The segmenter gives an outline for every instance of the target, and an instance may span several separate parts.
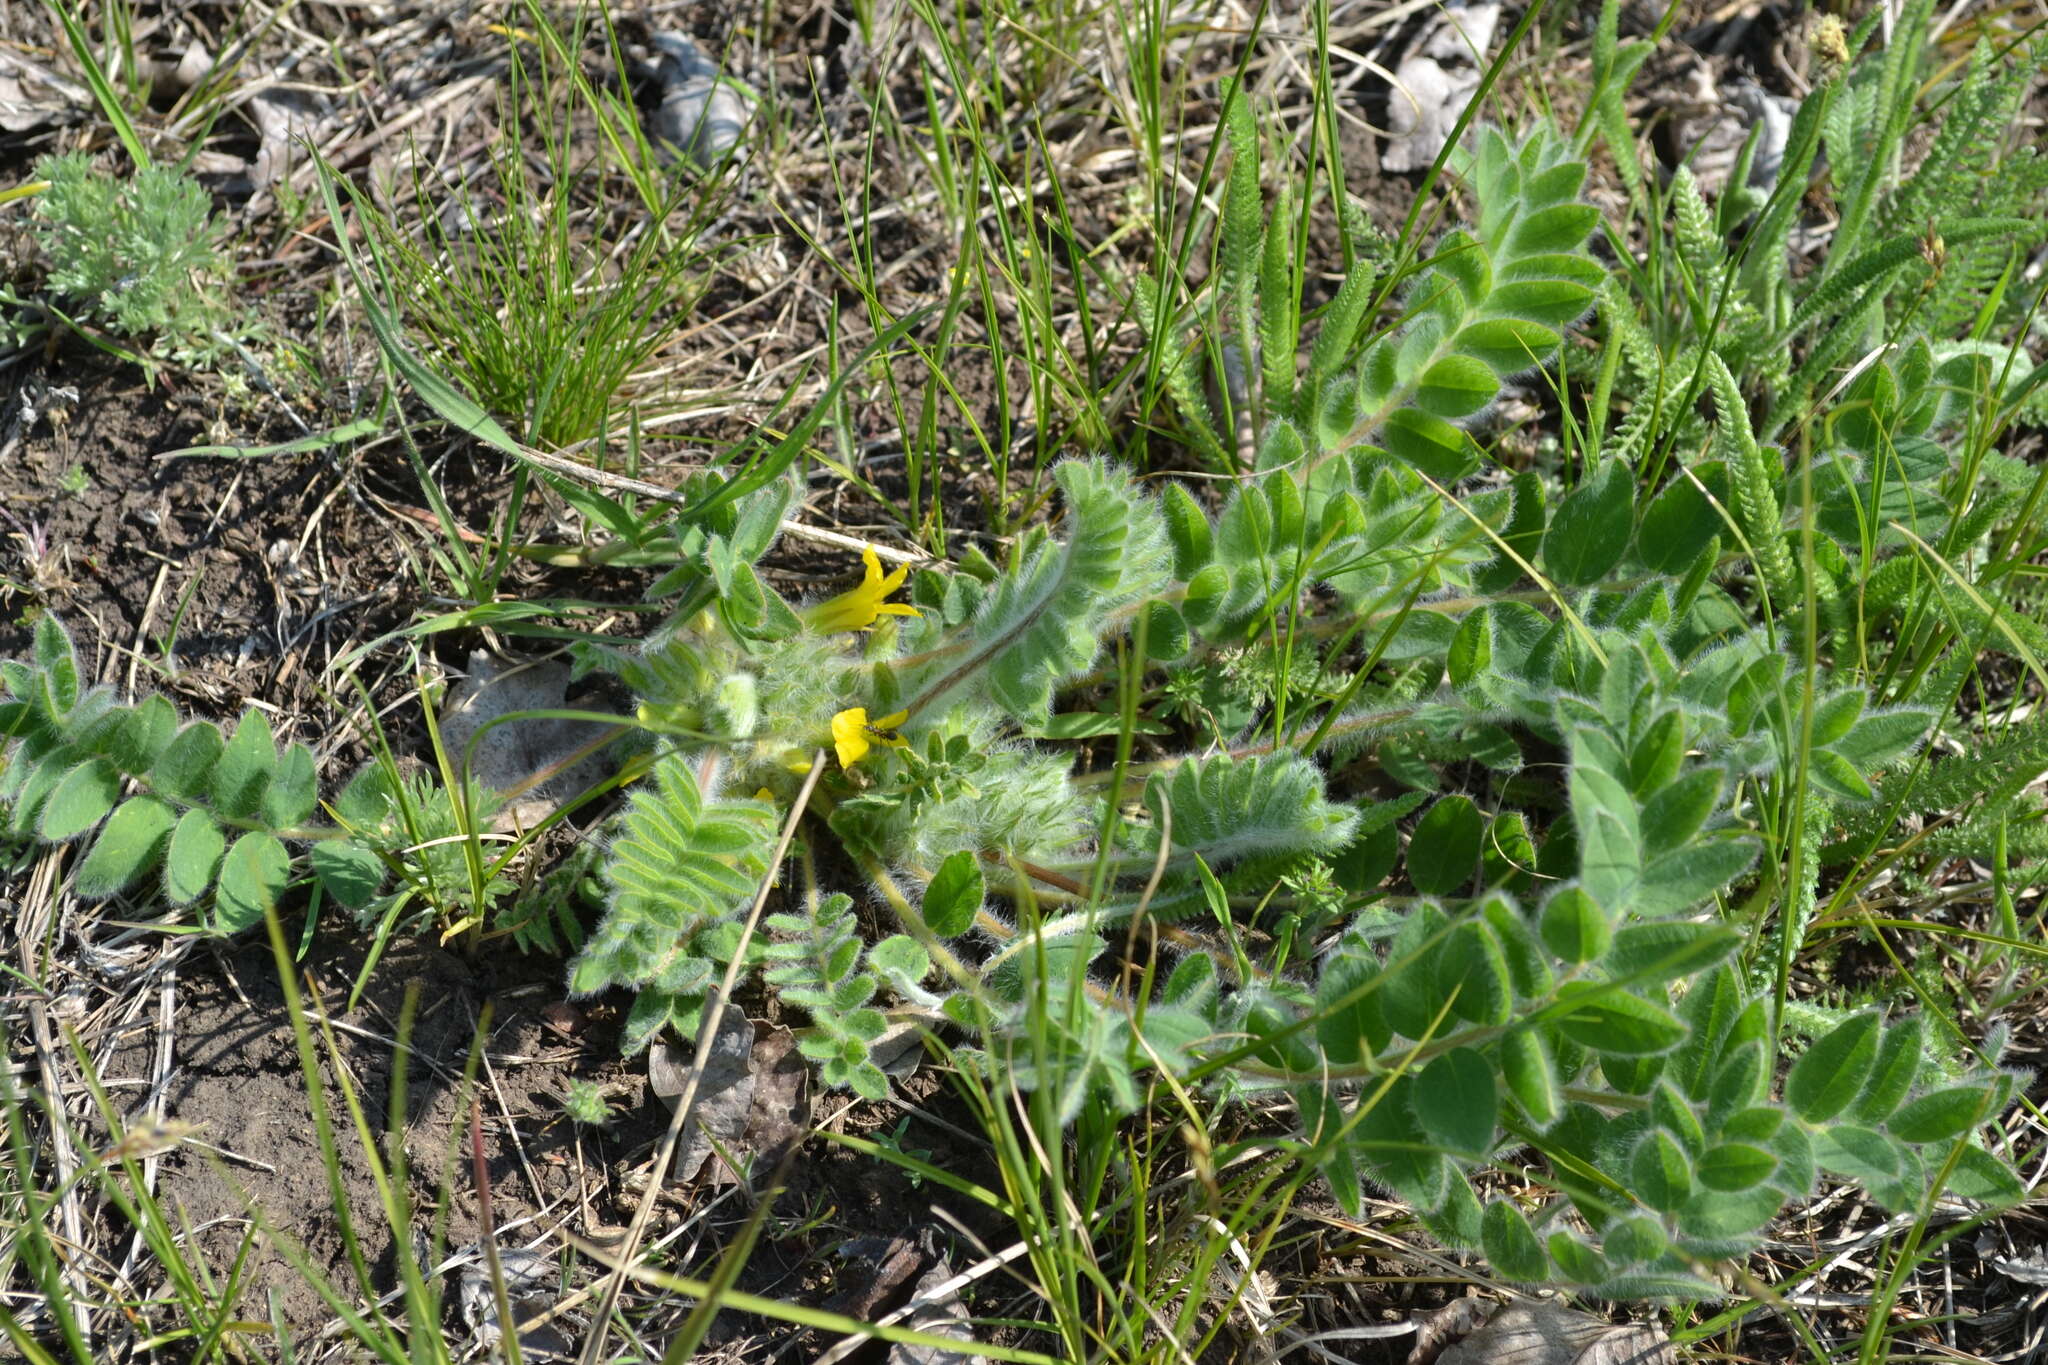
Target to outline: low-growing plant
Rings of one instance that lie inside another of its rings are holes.
[[[670,569],[649,591],[665,623],[638,644],[586,641],[579,659],[629,687],[654,752],[598,863],[606,910],[569,965],[571,992],[631,991],[624,1045],[697,1030],[714,983],[738,968],[809,1017],[801,1046],[831,1085],[886,1095],[873,1044],[897,1021],[944,1037],[975,1094],[1015,1085],[1051,1124],[1097,1125],[1168,1090],[1179,1105],[1284,1098],[1299,1118],[1287,1149],[1352,1211],[1391,1188],[1446,1242],[1481,1250],[1504,1280],[1577,1285],[1611,1297],[1711,1296],[1777,1211],[1831,1173],[1904,1210],[1944,1192],[1995,1207],[2022,1197],[2019,1178],[1979,1135],[2016,1093],[1997,1029],[1973,1042],[1935,1002],[1888,1012],[1794,994],[1791,967],[1878,863],[1910,860],[1918,817],[1946,818],[1951,849],[1990,847],[2005,879],[2039,844],[2034,725],[2008,727],[1967,771],[1928,756],[1988,653],[2038,671],[2048,638],[2014,580],[2035,553],[2042,478],[1990,448],[2013,409],[1987,351],[1902,331],[1846,378],[1801,352],[1791,469],[1713,332],[1659,336],[1597,253],[1578,143],[1541,125],[1518,139],[1484,128],[1449,162],[1472,213],[1397,281],[1356,266],[1301,357],[1293,234],[1269,227],[1249,108],[1233,96],[1219,306],[1184,324],[1145,304],[1165,389],[1239,475],[1213,503],[1179,481],[1153,490],[1101,459],[1058,464],[1059,522],[915,575],[867,553],[858,585],[814,604],[787,602],[758,570],[794,502],[794,482],[769,461],[689,479],[662,537]],[[81,691],[62,631],[42,625],[35,663],[6,670],[12,820],[54,841],[98,834],[78,867],[79,889],[101,895],[182,866],[172,827],[244,830],[227,925],[277,903],[299,838],[315,882],[351,906],[381,894],[390,861],[343,799],[352,838],[310,828],[310,772],[253,725],[188,742],[163,708]],[[1542,372],[1597,303],[1611,342],[1601,401],[1629,404],[1611,433],[1597,420],[1574,471],[1489,469],[1474,431],[1507,383]],[[1885,269],[1851,265],[1752,301],[1759,335],[1794,344],[1842,298],[1870,310]],[[1742,276],[1695,185],[1672,184],[1682,268],[1726,293]],[[1234,355],[1258,433],[1242,450],[1202,404],[1197,354]],[[751,935],[747,920],[800,798],[809,884]],[[816,884],[825,843],[856,866],[888,922],[875,934],[847,889]],[[1544,1194],[1482,1199],[1480,1171],[1511,1154]],[[201,791],[177,780],[180,745],[234,750]],[[1776,198],[1743,209],[1774,232]]]
[[[531,444],[555,450],[593,437],[623,416],[627,381],[672,337],[712,255],[695,243],[717,184],[626,166],[637,193],[618,193],[607,152],[580,151],[574,122],[596,96],[568,62],[584,46],[582,25],[560,36],[534,11],[542,36],[510,34],[510,68],[499,112],[503,133],[486,148],[482,172],[458,181],[415,155],[403,198],[416,208],[416,219],[378,206],[368,195],[352,197],[393,306],[422,340],[428,360],[466,386],[480,404]],[[541,156],[529,153],[527,135],[538,136]],[[580,196],[594,185],[594,203]]]
[[[613,1118],[611,1107],[599,1083],[586,1080],[573,1080],[568,1085],[562,1099],[562,1112],[578,1125],[602,1128]]]
[[[197,181],[177,167],[148,163],[124,178],[112,174],[85,152],[45,156],[36,163],[32,180],[42,186],[32,201],[32,235],[48,266],[41,301],[0,294],[0,301],[18,311],[0,318],[0,339],[19,346],[43,330],[39,315],[66,327],[98,329],[120,340],[146,342],[148,353],[132,357],[147,365],[164,361],[192,368],[214,368],[233,355],[250,330],[228,304],[224,262],[209,195]]]
[[[304,744],[277,747],[262,711],[250,709],[228,735],[208,721],[181,722],[176,710],[159,695],[122,705],[109,688],[84,688],[71,642],[52,617],[37,621],[33,662],[0,661],[9,700],[0,703],[0,732],[10,739],[9,761],[0,782],[13,830],[61,842],[92,833],[91,848],[72,873],[75,890],[94,899],[112,896],[155,874],[159,893],[174,906],[206,904],[211,928],[230,933],[260,923],[288,887],[293,857],[283,839],[303,837],[318,801],[316,762]]]

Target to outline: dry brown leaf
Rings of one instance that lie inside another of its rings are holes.
[[[810,1065],[798,1050],[794,1036],[786,1029],[777,1028],[758,1032],[752,1056],[755,1081],[752,1103],[742,1141],[745,1152],[755,1157],[755,1171],[771,1171],[810,1133]],[[714,1168],[713,1179],[721,1184],[732,1177],[721,1165]]]
[[[681,1184],[694,1179],[713,1152],[713,1140],[730,1150],[744,1137],[752,1107],[756,1081],[753,1059],[754,1028],[740,1007],[728,1002],[710,1042],[709,1051],[679,1145],[671,1179]],[[650,1087],[672,1110],[688,1084],[691,1070],[689,1049],[658,1040],[650,1049],[648,1062]]]
[[[1424,169],[1434,162],[1481,79],[1483,61],[1497,28],[1502,6],[1489,3],[1449,4],[1397,69],[1388,107],[1389,141],[1381,157],[1382,169],[1398,173]]]
[[[917,1331],[957,1340],[970,1347],[976,1342],[968,1324],[968,1316],[956,1290],[937,1295],[937,1288],[953,1278],[954,1273],[945,1259],[941,1258],[934,1262],[919,1281],[913,1293],[913,1310],[903,1325]],[[969,1365],[982,1359],[970,1351],[954,1352],[935,1346],[899,1343],[890,1350],[888,1365]]]
[[[826,1304],[827,1310],[864,1321],[875,1321],[884,1315],[890,1302],[930,1259],[913,1239],[906,1236],[853,1238],[839,1245],[836,1253],[846,1264],[840,1275],[840,1288]]]
[[[1447,1346],[1442,1345],[1444,1334],[1424,1326],[1408,1365],[1543,1365],[1677,1365],[1676,1353],[1664,1332],[1651,1323],[1617,1325],[1553,1302],[1518,1302],[1501,1306],[1480,1325]],[[1460,1320],[1469,1320],[1469,1309]]]

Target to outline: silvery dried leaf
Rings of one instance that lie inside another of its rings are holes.
[[[673,1167],[672,1180],[685,1183],[695,1178],[713,1152],[713,1139],[729,1149],[745,1136],[757,1081],[753,1061],[754,1028],[738,1005],[727,1003],[713,1037]],[[689,1083],[692,1049],[657,1041],[649,1051],[649,1083],[654,1093],[673,1109]]]
[[[1380,161],[1383,169],[1394,173],[1421,170],[1434,163],[1481,78],[1481,64],[1496,30],[1501,9],[1498,3],[1448,4],[1432,27],[1397,67],[1388,112],[1390,139]]]
[[[300,140],[318,145],[325,118],[323,109],[313,95],[297,90],[267,90],[251,98],[244,107],[259,131],[259,147],[249,169],[249,178],[259,191],[270,191],[289,174],[296,145]]]
[[[1677,1365],[1676,1353],[1664,1333],[1652,1324],[1619,1325],[1551,1302],[1516,1302],[1499,1307],[1478,1327],[1432,1356],[1442,1339],[1426,1331],[1408,1360],[1412,1365],[1471,1365]],[[1464,1310],[1460,1324],[1470,1321],[1470,1310]]]
[[[1792,123],[1798,107],[1797,102],[1768,92],[1753,82],[1742,80],[1733,84],[1729,92],[1730,102],[1744,117],[1746,128],[1757,129],[1757,144],[1751,160],[1748,184],[1767,190],[1775,184],[1789,140]]]
[[[181,52],[163,52],[145,59],[144,68],[150,81],[152,98],[167,101],[183,95],[207,76],[213,68],[214,59],[203,43],[194,40]]]
[[[480,786],[497,793],[518,792],[497,817],[501,828],[530,827],[547,817],[557,806],[603,781],[615,766],[600,752],[582,752],[608,730],[602,723],[539,718],[492,722],[515,713],[565,708],[570,666],[560,660],[502,663],[481,650],[470,656],[468,677],[453,693],[439,721],[443,742],[452,760],[459,765],[477,735],[470,774]]]
[[[515,1321],[522,1322],[544,1313],[553,1303],[557,1265],[554,1259],[531,1249],[500,1249],[499,1263],[507,1299]],[[474,1244],[464,1250],[471,1258],[462,1268],[458,1289],[458,1306],[480,1349],[487,1354],[495,1348],[503,1332],[488,1264],[478,1246]],[[518,1333],[523,1359],[541,1365],[568,1361],[574,1353],[573,1343],[551,1322],[533,1325]]]
[[[508,1297],[517,1300],[534,1297],[551,1286],[557,1266],[553,1259],[531,1249],[505,1248],[499,1251],[500,1268]],[[468,1258],[462,1268],[459,1284],[459,1304],[465,1320],[473,1329],[482,1320],[494,1297],[487,1260],[478,1244],[472,1243],[460,1253]]]
[[[1444,63],[1477,67],[1483,64],[1497,27],[1502,6],[1489,0],[1484,3],[1455,3],[1444,6],[1440,15],[1440,21],[1429,33],[1419,48],[1421,52]]]
[[[959,1341],[971,1347],[975,1340],[968,1326],[968,1315],[956,1291],[935,1292],[955,1274],[942,1257],[933,1263],[920,1279],[913,1293],[912,1310],[904,1324],[914,1330]],[[956,1352],[933,1346],[898,1343],[890,1351],[887,1365],[978,1365],[982,1358],[969,1351]]]
[[[1651,107],[1668,110],[1672,150],[1691,170],[1702,193],[1714,198],[1724,192],[1744,146],[1755,131],[1756,145],[1749,164],[1747,185],[1767,191],[1774,184],[1782,164],[1797,103],[1770,93],[1745,78],[1721,84],[1710,65],[1695,55],[1682,58],[1690,65],[1668,77],[1651,98]]]
[[[730,156],[744,158],[741,137],[756,111],[757,97],[748,87],[723,71],[687,35],[661,31],[651,40],[662,54],[661,75],[663,94],[652,119],[652,135],[673,153],[709,170]]]
[[[905,1021],[890,1026],[870,1044],[870,1060],[885,1073],[900,1080],[907,1080],[919,1070],[925,1057],[923,1042],[924,1027],[914,1021]]]
[[[93,105],[91,91],[30,60],[24,55],[0,45],[0,132],[25,132],[74,121],[79,113]]]
[[[2040,1287],[2048,1287],[2048,1258],[2037,1251],[2031,1255],[2015,1258],[1992,1256],[1987,1258],[1990,1265],[2002,1274],[2018,1283]]]

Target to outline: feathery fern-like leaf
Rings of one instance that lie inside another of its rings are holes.
[[[1309,854],[1333,854],[1346,846],[1357,829],[1357,812],[1326,800],[1321,771],[1310,761],[1294,753],[1276,753],[1237,759],[1225,753],[1191,758],[1147,784],[1147,803],[1159,818],[1171,811],[1171,839],[1176,855],[1198,854],[1210,867],[1220,869],[1251,860],[1283,860]]]
[[[909,713],[936,719],[969,682],[984,673],[990,696],[1012,717],[1029,723],[1045,716],[1056,684],[1087,669],[1097,655],[1107,619],[1117,610],[1140,599],[1166,582],[1170,557],[1164,523],[1155,504],[1137,491],[1128,476],[1099,461],[1069,461],[1056,468],[1055,477],[1066,496],[1065,541],[1043,543],[985,594],[962,656],[941,656],[910,683]]]
[[[627,1051],[643,1046],[659,1026],[693,1005],[711,983],[714,956],[704,939],[708,932],[736,915],[751,901],[766,874],[777,827],[773,808],[763,801],[705,800],[696,773],[682,757],[670,754],[656,763],[650,778],[631,798],[601,870],[611,898],[605,917],[570,966],[570,990],[583,996],[620,984],[660,995],[663,1010],[636,1010],[646,1027],[628,1030]]]
[[[835,893],[816,902],[807,912],[770,915],[766,925],[777,938],[763,952],[763,978],[778,989],[783,999],[804,1009],[811,1016],[813,1031],[798,1042],[801,1053],[820,1062],[827,1085],[849,1087],[866,1099],[886,1098],[887,1078],[870,1058],[870,1044],[886,1029],[886,1017],[870,1004],[881,984],[862,962],[864,944],[849,896]]]

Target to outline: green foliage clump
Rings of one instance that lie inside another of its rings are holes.
[[[416,224],[361,195],[354,198],[391,303],[419,335],[426,357],[459,378],[480,405],[529,443],[554,449],[596,436],[621,407],[621,389],[675,333],[676,317],[700,288],[697,277],[711,254],[695,247],[694,235],[709,216],[703,189],[683,180],[636,177],[632,192],[620,194],[605,155],[592,158],[581,144],[575,121],[594,97],[566,51],[547,43],[536,53],[514,43],[500,111],[506,134],[485,149],[483,172],[458,179],[433,173],[430,158],[415,155],[405,193],[418,208]],[[625,132],[601,103],[589,106],[610,138]],[[583,203],[575,187],[596,184],[596,203]],[[521,139],[538,135],[538,155]]]
[[[706,800],[699,775],[678,755],[657,761],[648,784],[631,797],[602,872],[612,894],[608,914],[577,957],[570,976],[571,991],[585,994],[620,984],[639,991],[627,1023],[625,1047],[638,1051],[661,1027],[672,1023],[686,1034],[694,1029],[703,997],[722,968],[740,948],[736,914],[750,901],[766,873],[775,831],[773,809],[764,801]]]
[[[490,822],[497,800],[471,780],[460,799],[426,774],[399,775],[392,765],[377,763],[363,769],[340,793],[334,808],[347,838],[314,844],[310,861],[326,892],[365,926],[386,935],[396,929],[418,931],[438,921],[447,934],[458,933],[486,919],[514,887],[501,865],[484,866],[469,835]]]
[[[234,339],[245,331],[224,299],[224,264],[208,194],[193,178],[175,167],[151,163],[124,180],[96,167],[90,154],[77,152],[41,158],[33,176],[48,185],[33,201],[33,236],[48,261],[47,290],[61,306],[54,310],[65,320],[105,328],[117,337],[150,340],[156,357],[196,368],[213,366],[234,352]]]
[[[611,1107],[598,1083],[587,1080],[572,1080],[562,1098],[563,1113],[576,1124],[594,1127],[602,1127],[608,1124],[612,1117]]]
[[[161,696],[123,705],[109,688],[84,688],[72,643],[53,617],[38,620],[32,661],[0,661],[7,699],[0,702],[0,733],[9,743],[0,789],[12,831],[54,842],[79,841],[87,846],[72,880],[75,891],[92,899],[117,895],[155,876],[162,897],[182,907],[211,896],[212,927],[230,933],[260,922],[289,885],[293,859],[283,840],[302,836],[317,804],[317,772],[312,754],[302,743],[278,748],[261,711],[249,710],[227,737],[210,721],[181,722],[174,708]]]
[[[649,592],[666,619],[636,647],[582,650],[632,691],[653,754],[602,847],[603,916],[569,964],[572,992],[632,991],[625,1047],[697,1028],[717,981],[751,974],[809,1021],[800,1045],[833,1086],[886,1095],[874,1047],[896,1022],[941,1034],[970,1075],[1005,1077],[1055,1122],[1098,1125],[1153,1098],[1292,1108],[1292,1152],[1352,1211],[1391,1189],[1445,1242],[1482,1251],[1501,1278],[1629,1297],[1718,1295],[1713,1263],[1746,1254],[1777,1211],[1831,1175],[1900,1210],[1938,1193],[2003,1205],[2024,1190],[1981,1133],[2017,1090],[1997,1032],[1970,1049],[1938,1000],[1886,1013],[1795,993],[1792,966],[1875,860],[1906,863],[1929,820],[1928,849],[1988,843],[2000,880],[2033,855],[2038,727],[1958,718],[1982,658],[2003,654],[2038,673],[2048,637],[2018,571],[2040,554],[2038,477],[1993,447],[2020,403],[1989,352],[1994,306],[1970,339],[1938,333],[1941,260],[1886,232],[1924,200],[1950,244],[2022,241],[2013,215],[1938,221],[1954,190],[1873,171],[1851,186],[1826,268],[1797,283],[1752,263],[1781,253],[1815,156],[1893,126],[1918,86],[1894,52],[1874,76],[1830,69],[1796,122],[1778,188],[1723,191],[1624,173],[1633,206],[1674,220],[1641,268],[1611,270],[1593,248],[1584,143],[1622,128],[1611,88],[1580,136],[1483,130],[1449,163],[1474,211],[1409,269],[1361,257],[1306,341],[1290,191],[1268,211],[1249,103],[1230,97],[1231,154],[1211,296],[1183,311],[1164,280],[1135,284],[1132,301],[1194,457],[1235,474],[1229,486],[1145,482],[1101,459],[1055,465],[1058,517],[955,569],[881,570],[824,603],[786,602],[758,569],[792,503],[797,443],[686,483],[673,518],[635,542],[672,566]],[[103,759],[54,634],[9,674],[13,819],[51,839],[82,837],[137,767]],[[485,794],[388,784],[337,804],[352,836],[311,845],[322,887],[365,906],[394,866],[465,884],[481,918],[497,863],[435,864],[435,801],[472,823]],[[1476,433],[1506,383],[1570,360],[1565,334],[1593,309],[1608,338],[1568,463],[1490,470]],[[749,933],[787,826],[807,884]],[[1481,1198],[1481,1171],[1509,1158],[1540,1187],[1535,1199]],[[1973,725],[1979,792],[1929,741]],[[1954,115],[1980,131],[1993,64],[1975,62]],[[1616,45],[1610,4],[1595,65],[1623,84],[1642,51]],[[832,881],[852,874],[872,896],[880,933]],[[233,782],[220,821],[269,809]],[[1884,337],[1848,368],[1841,337]]]

